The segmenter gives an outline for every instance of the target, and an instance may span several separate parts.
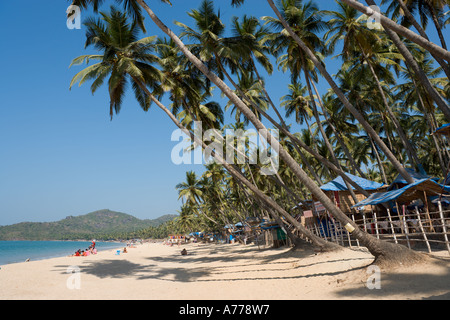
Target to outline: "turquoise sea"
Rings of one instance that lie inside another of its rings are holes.
[[[31,261],[59,257],[67,256],[72,254],[79,249],[84,250],[90,246],[92,241],[0,241],[0,266],[11,263],[23,262],[29,258]],[[98,251],[118,248],[123,247],[123,244],[116,242],[96,242],[96,247]]]

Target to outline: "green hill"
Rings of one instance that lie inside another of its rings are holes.
[[[130,233],[150,227],[155,227],[173,219],[176,215],[165,215],[153,220],[148,219],[142,220],[128,214],[113,211],[105,209],[78,216],[69,216],[64,219],[54,222],[26,222],[5,226],[0,226],[0,240],[66,240],[85,239],[100,238],[109,235],[115,237],[120,234]]]

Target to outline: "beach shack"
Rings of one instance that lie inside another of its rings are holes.
[[[224,226],[225,233],[227,240],[226,242],[231,243],[232,243],[243,240],[245,234],[248,229],[244,223],[240,222],[239,222],[235,224],[228,224]]]
[[[278,248],[282,246],[287,245],[288,241],[287,240],[287,235],[285,231],[276,221],[268,220],[264,220],[260,225],[261,230],[264,237],[265,246],[274,248]]]
[[[417,172],[410,168],[406,168],[406,171],[410,174],[414,181],[411,185],[400,175],[398,175],[387,189],[388,192],[393,191],[395,192],[387,195],[394,198],[389,201],[391,208],[395,201],[395,205],[392,209],[395,213],[398,209],[398,205],[401,204],[409,205],[414,201],[420,201],[427,211],[432,211],[435,209],[432,200],[438,195],[446,194],[447,192],[445,185],[448,183],[444,181],[444,185],[439,184],[439,178],[429,176],[425,171]],[[384,197],[385,195],[380,195]]]
[[[348,214],[352,213],[352,209],[356,203],[366,199],[366,196],[362,194],[352,186],[352,189],[356,197],[357,202],[355,202],[342,177],[338,175],[338,177],[331,181],[321,186],[320,188],[343,212]],[[373,181],[368,180],[348,173],[346,175],[368,193],[370,194],[381,191],[388,187],[387,185]],[[373,209],[370,207],[358,207],[359,210],[365,210],[369,211]],[[316,200],[313,195],[313,200],[316,201]]]
[[[372,233],[385,232],[391,232],[388,228],[389,224],[402,230],[406,229],[407,220],[412,223],[416,223],[414,214],[410,215],[410,211],[416,210],[416,214],[419,215],[419,203],[422,203],[422,209],[424,217],[428,223],[424,223],[424,228],[431,232],[435,232],[434,226],[432,221],[438,221],[440,217],[443,221],[447,214],[440,212],[433,212],[433,205],[432,201],[449,199],[450,190],[450,186],[437,183],[435,179],[428,177],[429,178],[417,179],[411,184],[407,184],[400,188],[397,188],[405,183],[400,178],[396,179],[391,187],[389,191],[383,192],[375,193],[366,199],[355,205],[356,206],[376,205],[383,204],[387,209],[387,216],[378,216],[375,221],[385,220],[384,227],[379,230],[377,229],[380,223],[374,228],[372,228]]]
[[[172,234],[168,236],[168,240],[167,240],[169,244],[176,244],[180,243],[180,244],[185,242],[186,241],[186,237],[185,236],[181,234],[177,234],[173,235]]]

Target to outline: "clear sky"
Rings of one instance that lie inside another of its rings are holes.
[[[131,92],[123,104],[121,112],[110,122],[109,115],[109,100],[106,87],[101,88],[92,96],[87,82],[81,88],[76,85],[69,92],[69,82],[83,66],[68,67],[72,59],[80,55],[90,53],[84,50],[85,28],[70,30],[66,27],[66,12],[68,1],[30,1],[0,1],[0,28],[2,72],[0,85],[0,226],[26,221],[56,221],[70,215],[78,215],[105,208],[131,214],[139,218],[155,218],[165,214],[176,213],[180,205],[175,185],[185,179],[185,172],[189,170],[203,171],[203,166],[174,165],[171,160],[171,151],[177,142],[171,142],[171,135],[176,126],[154,105],[149,112],[143,112],[135,101]],[[173,23],[175,19],[190,24],[190,19],[185,12],[198,7],[199,1],[173,0],[173,7],[151,1],[154,10],[166,24],[178,31]],[[272,11],[264,5],[265,1],[252,0],[246,8],[232,9],[228,1],[216,1],[225,23],[229,22],[232,15],[239,15],[245,11],[257,16],[270,15]],[[148,35],[161,34],[148,17],[146,23]],[[277,99],[286,92],[284,85],[275,89]],[[82,12],[82,18],[89,16],[89,12]]]
[[[185,179],[185,172],[191,170],[202,171],[202,166],[174,165],[171,160],[171,151],[175,144],[170,138],[175,126],[155,105],[148,113],[143,112],[130,93],[123,104],[121,113],[109,121],[109,100],[106,87],[99,89],[94,96],[90,93],[89,82],[80,87],[75,86],[69,92],[69,82],[82,66],[68,67],[72,59],[80,55],[90,53],[84,50],[85,28],[70,30],[66,27],[66,11],[69,1],[0,1],[1,76],[0,81],[0,226],[25,221],[56,221],[70,215],[78,215],[105,208],[131,214],[141,219],[176,213],[180,205],[175,185]],[[176,20],[192,25],[185,12],[198,7],[200,0],[172,0],[173,8],[154,0],[149,2],[154,10],[168,26],[178,31],[172,22]],[[259,17],[274,14],[264,0],[249,0],[243,8],[231,8],[229,0],[215,1],[216,8],[220,8],[223,21],[228,25],[231,16],[246,13]],[[288,77],[276,71],[277,75],[268,80],[268,88],[275,101],[287,93]],[[148,17],[146,23],[148,35],[161,34]],[[317,1],[321,9],[332,9],[336,6],[333,0]],[[321,81],[319,87],[322,93],[329,87]],[[330,73],[334,72],[340,63],[336,62],[336,67],[329,63]],[[82,17],[86,18],[90,13],[82,11]],[[109,4],[102,7],[106,11]]]

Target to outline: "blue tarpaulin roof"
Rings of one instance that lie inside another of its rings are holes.
[[[417,181],[425,179],[429,179],[438,180],[438,178],[433,178],[428,175],[424,173],[419,173],[410,168],[405,168],[406,171],[410,174],[414,181]],[[404,184],[408,184],[408,182],[400,175],[398,175],[392,183],[391,186],[391,188],[393,184],[399,183]]]
[[[372,181],[347,173],[346,174],[347,176],[356,183],[364,190],[375,190],[380,188],[384,186],[384,185],[385,184]],[[344,191],[348,190],[346,184],[341,176],[340,176],[335,179],[327,183],[320,187],[322,190],[327,191]],[[351,188],[354,189],[354,187]]]
[[[369,197],[353,206],[354,207],[360,207],[368,205],[375,205],[388,202],[393,201],[405,202],[414,200],[418,198],[425,190],[428,196],[433,195],[439,195],[443,191],[450,192],[450,186],[445,186],[437,183],[429,178],[425,178],[416,181],[412,184],[404,186],[403,188],[385,192],[381,192],[372,194]]]
[[[437,129],[433,134],[434,134],[438,133],[436,134],[450,135],[450,123],[448,124],[446,124]]]

